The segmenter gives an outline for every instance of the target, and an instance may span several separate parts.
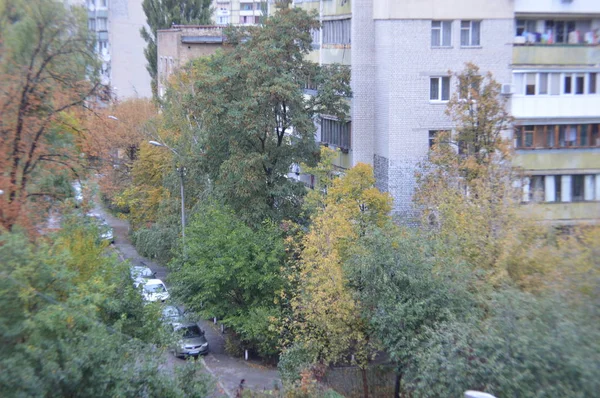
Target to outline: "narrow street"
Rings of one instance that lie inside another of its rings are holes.
[[[197,321],[205,332],[210,348],[209,354],[202,358],[207,369],[217,380],[217,396],[220,389],[228,396],[234,397],[242,378],[245,388],[255,391],[273,390],[275,386],[281,387],[281,383],[277,370],[273,368],[268,368],[256,363],[232,357],[225,352],[224,345],[224,339],[218,327],[212,321],[201,320]],[[123,259],[130,261],[132,265],[145,265],[155,271],[158,278],[166,282],[168,272],[167,268],[139,255],[129,239],[129,222],[112,216],[102,208],[96,208],[94,212],[102,214],[108,223],[114,230],[115,240],[114,247]],[[169,355],[169,362],[176,366],[184,363],[185,361]]]

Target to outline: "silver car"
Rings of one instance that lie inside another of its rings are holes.
[[[175,333],[181,336],[173,351],[176,357],[183,358],[191,356],[196,357],[199,355],[206,355],[209,351],[209,345],[207,340],[206,340],[204,331],[195,323],[187,323],[183,324],[177,324],[172,326]]]

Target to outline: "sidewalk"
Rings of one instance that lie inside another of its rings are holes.
[[[228,396],[233,397],[242,379],[245,380],[244,384],[247,389],[258,392],[268,390],[272,390],[277,386],[281,389],[281,382],[277,370],[232,357],[226,353],[224,347],[225,343],[224,338],[219,329],[211,321],[201,320],[198,322],[205,331],[210,348],[209,354],[204,357],[205,366],[210,373],[218,379],[220,385]],[[114,248],[121,254],[124,259],[128,259],[132,265],[145,265],[155,271],[158,279],[166,280],[168,269],[147,258],[140,256],[128,238],[129,228],[129,222],[109,215],[103,208],[97,207],[94,212],[102,213],[108,224],[113,228],[115,240]],[[183,360],[173,358],[175,364],[179,363],[184,364]]]

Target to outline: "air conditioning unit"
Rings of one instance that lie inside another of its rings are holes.
[[[501,89],[501,94],[506,95],[510,95],[514,94],[514,86],[511,84],[502,84]]]

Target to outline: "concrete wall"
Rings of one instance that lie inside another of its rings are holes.
[[[527,150],[517,151],[514,161],[515,165],[536,174],[567,174],[571,171],[578,171],[578,173],[590,172],[600,173],[600,148],[589,148],[587,149],[567,149]]]
[[[150,76],[146,69],[147,62],[143,52],[146,45],[139,32],[145,24],[145,15],[141,6],[142,0],[110,0],[109,9],[109,21],[111,64],[111,84],[116,97],[120,100],[137,97],[142,98],[151,98],[151,81]]]
[[[373,0],[373,15],[375,19],[485,19],[505,19],[513,17],[513,6],[514,0],[400,0]]]

